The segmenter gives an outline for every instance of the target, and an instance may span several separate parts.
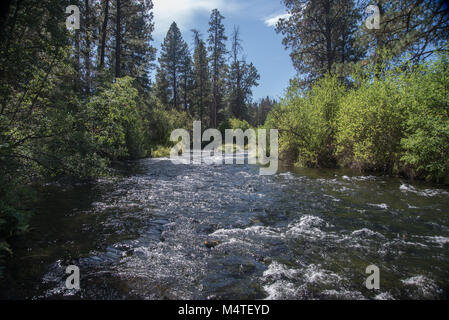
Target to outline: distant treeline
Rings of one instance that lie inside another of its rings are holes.
[[[284,44],[291,52],[292,61],[300,76],[293,79],[285,97],[269,114],[266,126],[280,129],[280,144],[281,156],[301,166],[314,167],[350,167],[365,171],[402,175],[449,183],[449,61],[447,40],[449,36],[449,9],[446,1],[401,0],[389,1],[314,0],[283,0],[290,16],[277,24],[277,31],[284,35]],[[367,29],[365,22],[369,16],[364,10],[371,4],[376,4],[380,15],[380,29]]]

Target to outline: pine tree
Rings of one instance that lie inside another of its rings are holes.
[[[115,78],[117,78],[121,77],[121,39],[122,35],[121,22],[122,17],[121,14],[121,0],[116,0],[116,15],[115,20],[116,24],[115,35]]]
[[[168,81],[170,85],[171,95],[171,104],[174,108],[178,108],[181,100],[180,95],[181,71],[183,68],[183,60],[185,56],[186,47],[180,31],[175,22],[173,22],[168,31],[161,48],[161,55],[159,59],[160,68],[165,72]]]
[[[163,105],[166,106],[169,104],[170,100],[170,84],[167,79],[168,78],[166,73],[165,72],[162,68],[158,67],[157,69],[156,78],[156,84],[154,90],[156,96]]]
[[[363,22],[360,35],[357,39],[357,46],[366,48],[370,48],[370,58],[374,61],[380,64],[383,59],[382,55],[386,50],[394,59],[399,60],[404,57],[404,54],[408,53],[407,59],[417,64],[436,52],[446,50],[444,47],[449,37],[449,6],[445,0],[425,1],[419,0],[397,1],[378,0],[373,2],[366,0],[362,0],[359,6],[359,10],[364,12],[368,5],[374,4],[379,8],[380,18],[380,29],[376,29],[368,30]],[[365,14],[364,19],[368,18],[368,14]]]
[[[183,105],[186,112],[189,108],[190,102],[190,93],[192,86],[192,60],[190,52],[187,43],[184,43],[183,53],[181,58],[180,77],[180,83]]]
[[[102,18],[101,37],[101,41],[99,45],[99,51],[100,49],[99,57],[100,55],[98,69],[101,69],[100,70],[104,67],[105,61],[105,57],[106,45],[107,37],[108,25],[110,17],[109,14],[110,0],[103,0],[103,7],[102,12],[103,20]]]
[[[114,63],[116,77],[130,76],[136,78],[141,90],[148,89],[150,84],[150,72],[154,67],[153,62],[155,58],[155,48],[151,47],[152,35],[154,28],[152,9],[153,5],[152,1],[140,0],[116,0],[114,9],[116,13],[112,22],[115,26],[114,35],[115,50],[110,52],[109,57],[110,63]]]
[[[232,44],[231,57],[232,61],[228,75],[228,86],[230,110],[234,117],[241,119],[248,119],[248,111],[247,104],[250,101],[252,93],[252,87],[258,85],[257,81],[260,77],[256,69],[252,63],[247,64],[245,60],[240,57],[240,54],[243,50],[239,33],[239,29],[235,27],[232,37]]]
[[[354,0],[283,0],[284,4],[291,16],[278,22],[276,30],[284,35],[283,43],[286,48],[291,49],[291,56],[294,66],[300,74],[305,74],[305,83],[310,83],[326,74],[336,74],[338,64],[345,64],[358,61],[361,56],[361,52],[354,44],[354,32],[359,21],[355,7]],[[344,71],[341,77],[345,76]]]
[[[208,115],[207,107],[210,103],[210,92],[211,88],[210,77],[207,54],[206,45],[200,37],[199,32],[193,29],[194,34],[195,46],[193,68],[193,88],[192,93],[193,115],[200,117],[201,124]]]
[[[223,99],[224,75],[226,59],[226,54],[227,52],[225,42],[227,38],[225,35],[225,29],[222,21],[224,18],[217,9],[214,9],[211,14],[209,24],[209,31],[208,46],[210,65],[212,76],[212,103],[210,113],[210,126],[216,128],[217,126],[217,113],[223,106]]]

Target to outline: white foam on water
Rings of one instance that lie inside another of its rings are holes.
[[[297,277],[299,275],[300,271],[301,270],[293,269],[288,269],[287,266],[276,261],[273,261],[263,273],[263,277],[268,278],[270,278],[274,280],[280,279],[283,277],[285,277],[289,279],[293,279]]]
[[[323,238],[328,235],[328,234],[319,228],[330,227],[330,225],[320,218],[315,216],[310,215],[306,215],[301,217],[299,221],[289,224],[288,229],[285,233],[286,237],[291,237],[306,236],[314,238]]]
[[[363,228],[363,229],[353,231],[351,234],[351,237],[362,238],[374,237],[384,239],[386,239],[385,236],[378,232],[373,231],[367,228]]]
[[[388,205],[384,203],[378,204],[374,204],[368,203],[368,205],[375,207],[376,207],[386,210],[388,209]]]
[[[342,289],[344,290],[325,290],[322,292],[322,296],[323,295],[330,299],[337,299],[356,300],[366,300],[366,298],[358,291],[353,291]]]
[[[260,236],[264,237],[277,238],[282,237],[278,229],[274,228],[270,228],[262,226],[253,226],[243,229],[239,228],[229,229],[219,229],[209,235],[212,237],[230,237],[234,238],[239,236],[243,236],[246,238],[249,236]]]
[[[298,269],[290,268],[283,264],[273,261],[264,272],[262,278],[262,282],[265,283],[264,288],[268,295],[266,299],[270,300],[277,299],[284,299],[313,298],[310,289],[318,285],[322,285],[334,287],[339,287],[342,281],[342,277],[328,270],[323,269],[320,265],[311,264],[303,268]],[[356,292],[345,291],[338,294],[345,298],[352,298],[359,299],[364,297],[361,294]],[[324,290],[318,294],[326,295],[332,291]]]
[[[432,279],[430,279],[422,275],[419,275],[412,277],[400,281],[411,290],[412,290],[414,298],[430,298],[430,299],[434,298],[441,293],[441,290]]]
[[[263,273],[262,281],[271,283],[262,286],[268,295],[265,300],[294,299],[298,293],[298,286],[293,283],[292,281],[298,278],[300,274],[300,270],[296,269],[288,269],[285,265],[280,263],[274,260]]]
[[[375,180],[378,178],[375,176],[369,175],[371,176],[358,176],[352,177],[353,180],[360,181],[364,181]]]
[[[330,198],[332,201],[337,202],[341,202],[341,199],[339,199],[331,195],[323,195],[326,197]]]
[[[310,283],[317,283],[328,284],[337,283],[341,281],[342,279],[340,276],[327,270],[321,269],[319,266],[312,264],[307,267],[307,269],[303,271],[303,276],[306,281]]]
[[[419,190],[412,186],[408,184],[401,184],[400,189],[403,192],[410,192],[425,197],[430,197],[442,195],[449,195],[449,192],[446,191],[441,189],[427,189]]]
[[[432,242],[436,243],[437,244],[441,247],[444,247],[444,245],[449,244],[449,237],[435,236],[427,236],[423,238],[425,238]]]
[[[391,293],[387,292],[380,292],[382,293],[378,294],[373,298],[376,300],[395,300],[393,296],[392,297]]]
[[[281,280],[268,285],[263,286],[264,290],[266,291],[268,295],[265,299],[266,300],[277,300],[294,299],[297,295],[297,289],[293,283],[287,281]]]

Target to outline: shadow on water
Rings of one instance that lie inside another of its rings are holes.
[[[298,169],[283,167],[276,176],[260,176],[257,165],[174,165],[167,159],[147,159],[119,165],[120,177],[99,180],[94,184],[77,185],[51,184],[42,188],[32,223],[32,231],[13,243],[14,255],[8,262],[6,277],[0,281],[0,298],[8,299],[265,299],[448,299],[449,281],[449,190],[440,186],[385,177],[359,175],[351,171]],[[65,268],[72,264],[81,267],[81,291],[65,289]],[[365,288],[365,268],[372,264],[378,265],[381,273],[381,289],[372,291]],[[204,241],[213,241],[214,247],[205,246]]]

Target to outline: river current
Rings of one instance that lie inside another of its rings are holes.
[[[99,179],[96,183],[72,185],[53,183],[42,188],[29,233],[13,242],[14,256],[8,261],[5,278],[0,280],[0,298],[5,299],[359,299],[449,299],[449,188],[397,178],[361,175],[349,171],[333,170],[305,170],[282,168],[274,176],[260,176],[258,165],[175,165],[168,159],[146,159],[126,164],[115,178]],[[79,266],[81,275],[80,290],[68,290],[65,285],[65,268],[69,265]],[[368,265],[376,265],[380,271],[380,290],[368,290],[365,285]],[[216,246],[205,246],[205,240]]]

